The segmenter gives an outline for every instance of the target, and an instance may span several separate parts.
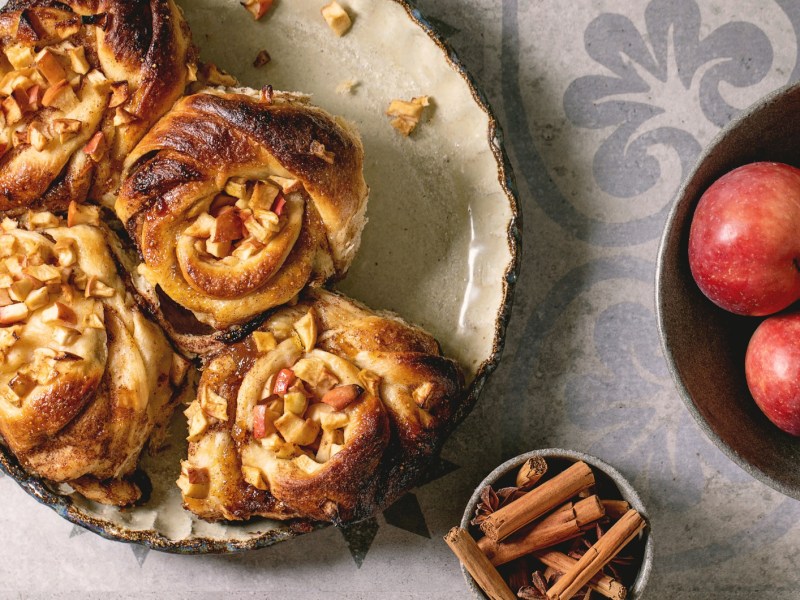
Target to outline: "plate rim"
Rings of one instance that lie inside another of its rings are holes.
[[[486,95],[458,56],[453,47],[411,0],[389,0],[401,6],[412,22],[422,29],[443,53],[450,67],[465,81],[475,103],[488,118],[487,141],[496,163],[498,181],[511,212],[506,231],[506,240],[510,257],[503,276],[501,301],[497,310],[491,352],[479,365],[452,426],[454,430],[473,409],[488,379],[498,366],[504,350],[506,329],[510,319],[516,286],[521,266],[522,240],[522,214],[513,168],[505,148],[503,132]],[[270,546],[330,525],[306,520],[287,521],[287,529],[275,535],[264,533],[245,540],[227,540],[203,537],[195,537],[173,541],[154,529],[133,530],[109,521],[85,515],[69,497],[56,493],[40,478],[25,471],[4,444],[0,449],[0,469],[12,478],[27,493],[40,503],[52,509],[64,519],[95,533],[108,540],[141,545],[149,549],[174,554],[193,555],[238,553]]]

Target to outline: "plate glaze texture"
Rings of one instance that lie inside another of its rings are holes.
[[[778,161],[800,167],[800,154],[797,141],[800,137],[800,122],[796,117],[800,108],[800,85],[794,85],[776,91],[745,111],[718,135],[701,156],[694,171],[685,182],[668,219],[661,243],[656,278],[656,299],[659,328],[664,354],[681,396],[702,429],[725,454],[751,475],[784,494],[800,499],[800,439],[780,431],[759,410],[749,392],[745,378],[744,361],[748,340],[762,319],[736,316],[717,307],[702,294],[692,278],[688,260],[688,240],[692,217],[700,197],[713,182],[728,171],[753,161]]]
[[[236,0],[180,0],[204,60],[213,61],[252,88],[270,84],[276,89],[309,93],[316,104],[353,122],[360,130],[365,148],[365,176],[370,187],[369,219],[360,250],[340,290],[376,309],[390,309],[431,332],[440,342],[445,353],[459,362],[465,370],[471,407],[500,356],[519,265],[519,215],[511,174],[494,117],[485,99],[455,55],[417,12],[401,0],[351,0],[346,6],[354,18],[353,27],[343,38],[336,37],[320,16],[321,1],[295,0],[280,3],[258,23]],[[186,449],[184,417],[178,412],[171,426],[171,447],[154,457],[144,456],[141,466],[153,480],[153,494],[145,504],[124,511],[96,504],[66,490],[55,490],[25,473],[7,453],[0,455],[0,463],[29,493],[71,521],[112,539],[141,543],[155,549],[180,553],[229,552],[265,546],[315,529],[319,525],[306,522],[287,523],[258,519],[243,523],[208,523],[197,519],[182,508],[176,481]],[[408,99],[427,94],[432,102],[416,131],[406,139],[390,126],[385,112],[392,98]],[[265,67],[253,67],[254,58],[265,48],[272,58]],[[349,94],[336,90],[345,81],[356,82]]]

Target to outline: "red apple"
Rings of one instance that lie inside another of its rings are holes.
[[[800,436],[800,312],[769,317],[757,328],[749,343],[745,360],[745,372],[749,389],[758,406],[771,421],[781,429],[795,436]]]
[[[704,294],[717,305],[736,314],[755,316],[769,315],[787,307],[800,298],[800,169],[785,164],[760,162],[746,165],[731,171],[711,185],[701,198],[694,215],[689,236],[689,260],[693,277]]]

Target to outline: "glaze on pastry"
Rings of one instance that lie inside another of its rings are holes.
[[[111,206],[125,158],[146,132],[183,93],[196,68],[187,25],[179,8],[170,0],[11,0],[0,12],[0,179],[0,211],[17,215],[34,206],[63,211],[71,201],[82,201],[88,197]]]
[[[256,515],[274,518],[302,517],[339,523],[365,517],[394,500],[414,484],[464,410],[461,371],[454,362],[442,356],[433,337],[393,316],[374,312],[342,296],[319,290],[307,292],[297,306],[278,309],[256,332],[212,357],[207,364],[195,399],[186,411],[189,422],[189,454],[178,482],[187,508],[206,519],[246,519]]]
[[[298,95],[243,90],[228,92],[212,89],[181,99],[133,151],[126,164],[127,171],[115,208],[143,256],[137,286],[172,339],[181,347],[196,354],[218,349],[236,328],[252,322],[268,310],[292,300],[306,285],[317,285],[346,273],[360,242],[368,191],[362,175],[363,150],[358,135],[344,122],[311,105]]]
[[[90,498],[103,503],[126,505],[137,500],[141,492],[131,478],[141,451],[154,429],[164,426],[174,407],[176,394],[185,379],[188,364],[172,350],[161,330],[140,312],[125,283],[127,277],[118,273],[117,263],[126,261],[122,249],[108,246],[114,234],[98,224],[97,206],[72,207],[69,225],[49,212],[28,213],[18,222],[6,217],[0,231],[0,434],[25,469],[50,481],[67,483]]]

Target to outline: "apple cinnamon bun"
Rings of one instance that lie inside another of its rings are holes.
[[[127,160],[126,173],[115,207],[142,256],[137,286],[172,339],[188,352],[205,353],[221,347],[220,340],[230,341],[240,328],[256,321],[268,310],[292,300],[306,285],[317,285],[345,274],[360,243],[368,192],[362,173],[363,149],[357,133],[346,123],[307,103],[304,97],[265,90],[262,94],[240,88],[233,91],[211,89],[183,98],[144,138]]]
[[[374,312],[345,297],[322,290],[309,290],[297,305],[276,310],[253,334],[213,356],[207,363],[196,398],[185,412],[189,420],[189,454],[178,481],[187,508],[205,519],[246,519],[256,515],[274,518],[303,517],[337,523],[359,519],[390,503],[414,484],[464,410],[463,377],[456,363],[442,356],[434,338],[392,315]]]
[[[183,93],[196,68],[189,29],[179,8],[170,0],[10,0],[0,13],[0,211],[19,215],[29,208],[42,207],[51,210],[65,210],[70,201],[81,201],[88,198],[111,205],[124,160],[144,134]]]
[[[71,205],[67,222],[48,212],[30,212],[17,221],[6,217],[0,224],[0,435],[25,469],[52,482],[65,482],[94,501],[124,506],[137,500],[141,491],[132,477],[140,454],[153,430],[165,426],[186,378],[188,363],[174,353],[160,329],[139,311],[117,264],[126,260],[123,250],[113,243],[113,234],[99,223],[98,207]]]

